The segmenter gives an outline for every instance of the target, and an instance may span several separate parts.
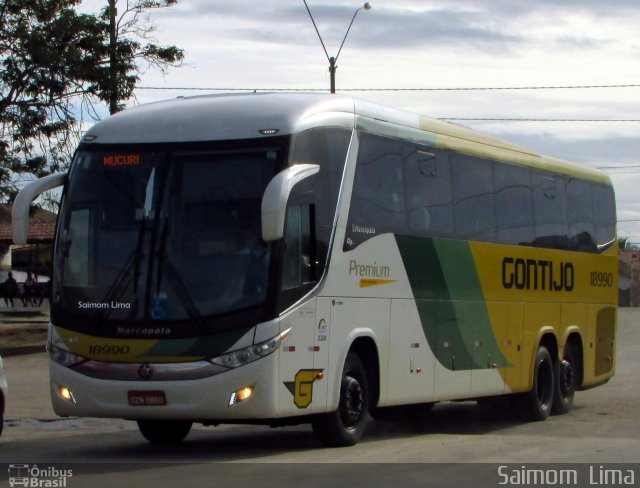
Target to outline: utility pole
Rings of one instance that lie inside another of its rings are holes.
[[[329,56],[322,38],[310,10],[305,0],[303,0],[304,3],[310,18],[313,24],[329,63],[330,83],[330,93],[335,94],[335,78],[337,67],[336,63],[340,53],[355,19],[360,10],[371,10],[371,5],[368,1],[361,7],[357,9],[354,13],[336,56]]]
[[[109,0],[109,111],[111,115],[118,111],[118,82],[117,77],[118,73],[117,66],[117,32],[116,19],[117,13],[116,4],[117,0]]]

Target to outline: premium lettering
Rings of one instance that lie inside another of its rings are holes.
[[[551,291],[573,291],[575,283],[575,271],[572,262],[556,262],[544,260],[505,257],[502,262],[502,284],[505,289],[532,290]]]
[[[354,260],[350,260],[349,267],[349,276],[353,275],[361,277],[374,278],[388,278],[390,275],[390,266],[378,266],[376,262],[372,264],[360,264]]]

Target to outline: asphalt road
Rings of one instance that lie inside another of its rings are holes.
[[[419,419],[372,421],[363,442],[354,447],[334,449],[320,447],[308,426],[273,429],[253,426],[195,427],[182,445],[168,447],[151,445],[142,438],[134,422],[99,419],[57,419],[49,404],[47,362],[44,353],[5,358],[5,368],[10,386],[4,432],[0,441],[0,488],[11,472],[2,467],[12,464],[73,469],[74,477],[67,478],[65,486],[140,486],[147,483],[156,486],[289,486],[331,486],[349,484],[372,486],[459,486],[473,480],[473,487],[499,486],[498,466],[505,464],[515,466],[516,474],[540,463],[580,463],[580,486],[591,484],[583,472],[590,466],[597,471],[610,463],[635,463],[633,484],[640,483],[640,360],[640,309],[621,309],[619,314],[617,374],[607,385],[576,394],[573,411],[569,415],[553,417],[539,423],[521,423],[507,410],[471,402],[438,404],[432,412]],[[446,464],[442,463],[481,463],[473,465]]]

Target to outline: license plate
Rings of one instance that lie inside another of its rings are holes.
[[[166,396],[164,391],[128,391],[128,400],[130,406],[161,406],[166,405]]]

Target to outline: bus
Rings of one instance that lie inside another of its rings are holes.
[[[617,302],[617,258],[615,201],[610,179],[596,170],[556,160],[456,125],[340,95],[259,93],[188,97],[138,106],[98,123],[83,136],[67,175],[51,175],[24,187],[13,206],[14,241],[26,241],[29,204],[40,192],[63,185],[54,250],[48,349],[52,404],[59,416],[120,418],[134,420],[145,438],[154,443],[178,443],[187,436],[193,424],[250,423],[277,426],[309,422],[323,445],[353,445],[363,437],[368,420],[394,408],[427,409],[437,401],[494,399],[505,395],[523,420],[539,420],[570,411],[576,391],[605,383],[614,375]]]

